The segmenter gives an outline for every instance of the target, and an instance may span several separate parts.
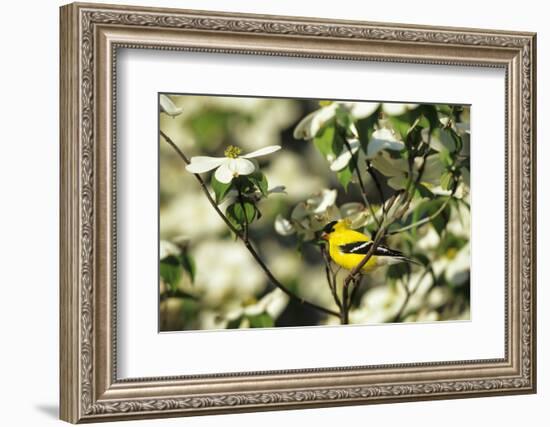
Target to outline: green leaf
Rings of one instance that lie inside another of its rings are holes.
[[[337,156],[341,154],[343,152],[345,144],[344,140],[341,134],[337,131],[336,130],[332,143],[332,152]]]
[[[451,208],[448,204],[441,213],[432,219],[431,223],[434,228],[440,236],[444,233],[451,214]],[[437,209],[438,209],[442,206],[440,204]],[[433,212],[429,213],[432,214]]]
[[[343,128],[347,130],[351,125],[353,123],[353,119],[350,113],[345,109],[340,106],[339,105],[337,109],[336,107],[336,116],[337,124]]]
[[[326,157],[326,156],[334,154],[333,149],[333,142],[335,135],[335,129],[334,125],[330,125],[332,126],[327,126],[320,130],[317,135],[314,139],[314,143],[318,150]]]
[[[372,134],[375,130],[375,126],[378,122],[378,115],[379,109],[368,117],[358,120],[355,124],[358,132],[361,145],[362,149],[365,151]]]
[[[438,197],[431,200],[427,200],[420,203],[414,210],[412,214],[407,217],[407,219],[403,225],[408,225],[435,214],[447,200],[447,197]],[[441,235],[445,229],[450,216],[450,207],[448,204],[445,209],[427,224],[432,224],[432,225],[438,233]],[[415,233],[415,229],[413,228],[410,233]],[[393,229],[390,226],[390,231]]]
[[[450,172],[446,172],[441,176],[440,183],[443,190],[449,190],[451,189],[454,182],[454,178],[452,173]]]
[[[353,175],[353,171],[351,167],[352,166],[348,164],[345,168],[337,172],[337,178],[342,186],[343,186],[344,190],[347,191],[349,183],[351,182]]]
[[[388,119],[394,130],[400,134],[403,140],[405,140],[407,136],[407,134],[409,130],[409,123],[405,121],[394,116],[390,116]]]
[[[268,313],[263,313],[258,315],[252,316],[248,316],[248,320],[250,321],[250,326],[253,328],[274,327],[274,321]]]
[[[433,192],[424,185],[420,183],[418,183],[417,185],[416,183],[416,188],[419,194],[422,198],[426,198],[433,199],[435,196]]]
[[[249,174],[249,179],[251,180],[265,198],[268,196],[268,182],[266,177],[261,171],[257,170],[257,171],[250,175]]]
[[[220,182],[216,179],[214,173],[211,178],[211,186],[214,191],[215,195],[216,203],[218,204],[222,202],[224,198],[227,194],[232,186],[232,182],[226,184]]]
[[[160,275],[163,280],[168,286],[172,290],[176,289],[182,276],[183,270],[180,261],[178,257],[173,255],[169,255],[168,257],[164,258],[160,261]]]
[[[194,282],[196,273],[196,264],[194,260],[190,255],[186,253],[181,255],[181,264],[184,270],[187,271],[190,277],[192,283]]]
[[[441,126],[440,125],[439,119],[436,107],[434,105],[425,104],[421,105],[419,109],[423,115],[427,120],[431,129],[436,129]]]
[[[254,219],[256,215],[256,208],[254,204],[249,201],[245,201],[241,202],[237,202],[229,206],[226,211],[226,215],[231,219],[240,225],[246,224],[250,224]]]
[[[453,129],[449,128],[444,128],[446,129],[441,129],[440,134],[440,138],[441,142],[448,151],[453,152],[460,152],[463,146],[462,139]]]

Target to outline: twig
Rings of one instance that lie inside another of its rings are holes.
[[[324,246],[320,247],[321,252],[325,265],[325,271],[328,284],[332,295],[335,302],[341,311],[342,309],[342,304],[337,293],[335,275],[331,267],[331,262],[329,257]]]
[[[241,189],[239,185],[237,183],[238,195],[239,203],[240,203],[243,213],[244,218],[243,229],[243,240],[247,241],[249,236],[248,232],[248,228],[249,224],[248,223],[248,218],[246,212],[243,198]]]
[[[384,202],[384,195],[381,184],[377,176],[372,167],[371,163],[369,159],[368,160],[367,158],[366,163],[367,170],[372,179],[379,194],[380,201],[383,211],[384,215],[386,212],[386,208]]]
[[[348,324],[349,322],[349,316],[348,295],[348,290],[349,284],[345,282],[344,283],[342,291],[342,307],[340,316],[341,322],[341,324]]]
[[[451,200],[453,196],[449,196],[437,211],[430,215],[416,222],[400,228],[395,230],[389,231],[388,234],[391,235],[397,234],[422,225],[431,221],[441,214],[445,209]]]
[[[432,269],[426,268],[422,275],[421,275],[413,289],[410,291],[406,285],[402,285],[406,292],[406,296],[404,301],[397,313],[392,320],[392,323],[399,321],[404,312],[405,309],[411,297],[418,289],[420,284],[426,275]]]
[[[198,174],[193,174],[197,179],[209,202],[231,231],[243,242],[245,246],[264,271],[269,280],[278,288],[291,298],[304,305],[308,306],[324,313],[340,317],[339,313],[303,299],[291,291],[276,279],[254,248],[248,239],[245,239],[241,232],[231,224],[227,217],[223,214],[210,194],[209,190],[201,176]],[[186,164],[190,163],[189,159],[185,155],[173,141],[161,130],[160,134],[169,145],[173,147],[178,154]]]
[[[352,288],[351,295],[350,293],[349,300],[349,307],[351,308],[352,305],[358,290],[361,286],[363,276],[359,276],[358,280],[356,281],[354,286]]]
[[[351,156],[352,165],[354,169],[357,176],[358,182],[363,200],[365,204],[369,210],[372,216],[375,220],[378,226],[382,225],[376,216],[373,208],[368,199],[366,188],[363,181],[358,165],[357,158],[353,152],[350,144],[344,136],[343,139],[346,146]]]

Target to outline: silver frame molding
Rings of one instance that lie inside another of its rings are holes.
[[[528,393],[536,392],[536,234],[535,105],[536,35],[532,33],[344,21],[91,4],[72,4],[61,7],[60,70],[61,201],[60,206],[60,348],[61,418],[72,423],[297,408]],[[330,59],[498,67],[506,71],[506,89],[502,91],[506,101],[506,176],[506,254],[505,355],[504,359],[241,373],[165,378],[116,379],[116,163],[115,150],[116,54],[118,48],[154,49]]]

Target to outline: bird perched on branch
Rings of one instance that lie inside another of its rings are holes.
[[[365,258],[374,243],[369,236],[351,229],[345,220],[329,222],[322,230],[321,239],[326,240],[329,244],[329,252],[330,256],[335,263],[348,270],[353,270]],[[405,256],[402,252],[388,248],[379,244],[374,251],[370,258],[362,268],[362,272],[368,272],[380,266],[402,262],[406,262],[419,263]]]

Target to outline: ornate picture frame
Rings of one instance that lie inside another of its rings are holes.
[[[60,418],[71,423],[267,410],[529,393],[536,392],[536,172],[535,167],[536,145],[536,35],[529,33],[328,20],[75,3],[61,7],[61,28],[60,133],[61,137],[60,274]],[[329,59],[502,68],[505,73],[505,172],[506,200],[505,297],[505,357],[500,359],[291,370],[195,376],[117,379],[116,335],[116,152],[115,67],[118,48],[165,50]]]

